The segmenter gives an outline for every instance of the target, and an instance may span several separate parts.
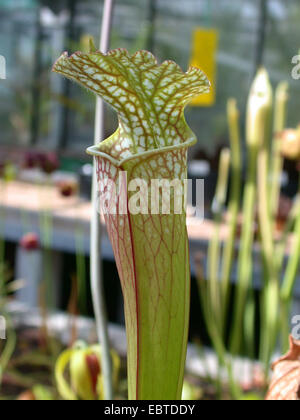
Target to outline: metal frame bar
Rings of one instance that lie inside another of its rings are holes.
[[[102,368],[104,385],[104,396],[106,400],[113,400],[112,368],[109,340],[107,314],[104,293],[104,281],[102,273],[101,250],[101,226],[100,217],[98,213],[98,185],[96,167],[94,164],[92,192],[92,210],[91,233],[91,258],[90,265],[91,287],[98,337],[101,347]],[[104,53],[108,51],[109,47],[111,31],[114,0],[105,0],[102,23],[100,46],[100,51]],[[95,134],[94,143],[95,145],[104,140],[105,132],[104,122],[105,112],[104,103],[100,97],[97,97],[96,103],[95,122]]]
[[[39,79],[40,81],[41,63],[41,44],[43,37],[43,31],[42,26],[40,20],[40,3],[37,8],[36,17],[36,33],[35,42],[34,63],[32,83],[32,93],[31,116],[31,145],[35,145],[38,141],[40,120],[40,96],[41,96]]]
[[[157,0],[149,0],[149,15],[148,19],[150,23],[149,37],[148,38],[147,45],[147,49],[152,52],[154,53],[155,45],[155,26],[157,14]]]
[[[255,73],[256,73],[259,68],[263,65],[264,60],[264,56],[266,41],[266,28],[268,20],[268,0],[260,0],[259,5],[260,8],[259,13],[258,34],[257,38],[256,51],[255,66],[256,64]]]
[[[69,124],[70,110],[66,106],[62,108],[63,116],[62,120],[62,124],[59,141],[59,149],[65,149],[68,143]],[[76,14],[77,0],[68,0],[68,8],[70,12],[70,16],[68,28],[66,36],[66,44],[71,40],[73,40],[75,36],[75,26],[74,28],[75,18]],[[67,98],[70,97],[71,89],[71,83],[68,79],[64,79],[63,96]],[[68,47],[68,45],[65,46]]]

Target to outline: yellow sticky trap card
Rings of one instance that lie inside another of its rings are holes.
[[[203,94],[195,99],[191,102],[191,106],[214,106],[216,99],[216,56],[218,45],[218,32],[213,29],[198,28],[194,30],[193,37],[192,56],[190,65],[199,68],[205,72],[212,85],[210,93]]]

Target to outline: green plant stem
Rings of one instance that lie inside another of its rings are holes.
[[[0,386],[2,382],[2,377],[11,358],[14,352],[16,344],[17,339],[16,334],[13,328],[10,324],[10,319],[7,313],[2,313],[2,316],[4,316],[6,320],[7,326],[7,338],[4,349],[1,354],[0,359]]]
[[[296,227],[295,232],[297,229],[297,225],[296,221],[299,219],[300,211],[300,187],[299,192],[296,198],[292,209],[289,215],[284,231],[280,240],[276,247],[275,262],[276,260],[278,273],[282,273],[282,269],[284,264],[286,252],[288,246],[288,242],[292,233],[294,226]],[[281,324],[282,332],[281,330],[282,353],[286,353],[288,349],[289,345],[290,323],[289,321],[290,309],[289,299],[282,299],[282,289],[281,291]],[[283,289],[284,281],[282,287]],[[296,232],[293,233],[296,235]]]
[[[51,245],[52,239],[51,241],[52,235],[53,223],[51,214],[48,210],[44,210],[41,215],[41,233],[43,249],[44,266],[43,275],[43,279],[45,286],[46,297],[47,307],[53,309],[54,307],[53,284],[52,285],[53,277],[53,266]]]
[[[8,364],[15,349],[16,343],[16,335],[11,323],[9,315],[5,311],[6,298],[7,294],[6,288],[5,273],[5,238],[4,234],[5,218],[5,208],[2,204],[1,196],[4,195],[6,184],[4,181],[0,187],[0,314],[6,319],[7,338],[0,356],[0,386],[2,382],[2,377],[5,370]]]
[[[246,138],[248,153],[248,159],[247,178],[244,192],[243,215],[243,223],[239,255],[238,260],[238,280],[234,305],[234,312],[233,327],[230,342],[230,349],[232,354],[236,354],[241,350],[242,340],[242,327],[244,324],[244,312],[253,271],[252,252],[254,237],[255,207],[257,195],[257,159],[261,148],[265,139],[266,131],[266,117],[269,117],[268,111],[271,107],[271,91],[267,73],[264,69],[259,70],[251,88],[248,102],[247,113],[247,127]]]
[[[262,320],[261,327],[262,329],[261,334],[260,355],[260,359],[263,363],[268,374],[270,367],[270,361],[274,350],[276,345],[277,333],[279,324],[278,320],[279,302],[279,289],[278,284],[272,281],[265,285],[262,294],[262,301],[261,308]]]
[[[241,396],[241,392],[240,388],[234,379],[232,365],[232,361],[230,357],[227,357],[226,349],[219,329],[214,321],[213,306],[207,292],[208,287],[207,282],[204,278],[203,273],[202,263],[196,260],[196,276],[199,294],[202,305],[205,322],[207,330],[217,355],[219,364],[219,375],[216,386],[220,394],[222,393],[222,387],[221,368],[226,368],[228,375],[230,391],[233,398],[239,400]]]
[[[291,303],[293,295],[293,292],[299,270],[300,260],[300,211],[299,209],[295,222],[295,228],[293,233],[294,239],[293,245],[291,248],[291,252],[285,274],[280,293],[282,310],[283,324],[283,336],[282,338],[284,350],[288,347],[289,325],[289,318]],[[299,177],[299,183],[298,202],[300,195],[300,174]]]
[[[274,247],[272,226],[272,221],[268,199],[268,168],[267,164],[268,154],[267,145],[259,152],[258,165],[258,202],[261,242],[264,262],[266,273],[264,296],[263,314],[264,322],[263,335],[262,333],[263,340],[261,344],[261,356],[268,369],[272,351],[276,342],[277,322],[277,313],[279,294],[279,284],[276,266],[274,259]]]
[[[256,311],[255,302],[255,294],[253,288],[249,291],[249,296],[245,307],[244,330],[245,344],[247,351],[247,356],[251,358],[254,362],[255,358],[255,309]]]
[[[80,226],[78,226],[76,232],[76,278],[78,286],[78,303],[82,314],[86,314],[87,310],[87,300],[86,279],[86,267],[83,240],[84,242],[84,235],[82,230]]]
[[[230,164],[230,149],[224,149],[221,154],[219,169],[219,174],[216,193],[213,205],[214,220],[215,224],[214,233],[211,241],[210,242],[208,254],[208,292],[209,294],[208,299],[212,306],[212,313],[214,317],[214,321],[218,329],[221,329],[223,323],[222,318],[221,284],[219,279],[220,259],[221,244],[220,239],[220,229],[227,195]]]
[[[269,193],[270,189],[269,180],[269,169],[270,126],[272,107],[272,94],[271,87],[268,88],[268,83],[266,83],[265,96],[265,105],[262,109],[261,141],[261,147],[258,156],[258,210],[261,242],[265,273],[264,287],[262,295],[262,304],[261,308],[262,322],[261,348],[260,352],[261,358],[266,367],[268,373],[271,356],[276,344],[278,324],[279,290],[279,281],[277,267],[274,258],[274,254],[275,248],[274,244],[273,229],[272,205],[269,200]]]
[[[280,313],[281,317],[281,349],[283,354],[286,354],[289,348],[290,325],[290,321],[291,307],[290,303],[288,300],[287,302],[281,301]]]
[[[272,207],[271,209],[274,220],[275,220],[277,213],[279,205],[280,189],[280,180],[283,168],[283,159],[281,155],[281,143],[279,137],[278,138],[279,133],[283,131],[285,127],[287,116],[288,92],[288,84],[285,82],[283,82],[278,85],[276,92],[275,100],[274,121],[274,135],[273,139],[272,162],[271,174],[272,176],[272,183],[270,193],[270,202]]]
[[[5,186],[5,182],[1,182],[0,189],[0,297],[1,299],[4,295],[5,291],[5,280],[4,276],[5,264],[5,235],[4,231],[5,221],[5,209],[3,205],[2,204],[2,196],[4,196]]]
[[[221,381],[220,368],[226,366],[226,350],[220,337],[221,337],[220,332],[216,326],[212,307],[211,302],[209,297],[208,286],[208,281],[205,280],[203,273],[202,266],[196,262],[197,280],[198,289],[200,298],[202,304],[202,308],[206,327],[211,340],[218,359],[219,365],[219,374],[215,383],[217,389],[220,395],[221,393],[222,385]]]
[[[282,235],[280,241],[277,243],[276,248],[276,257],[275,259],[277,263],[277,268],[279,273],[280,271],[281,273],[284,262],[287,245],[287,244],[299,213],[300,213],[300,193],[298,193],[298,195],[296,199],[292,209],[290,213]]]
[[[273,278],[274,274],[273,262],[274,250],[274,246],[272,224],[272,220],[270,217],[271,214],[270,209],[270,204],[268,198],[268,154],[267,145],[263,147],[259,153],[258,160],[258,209],[260,225],[260,229],[264,259],[266,263],[268,270],[268,274],[269,278]]]
[[[230,293],[231,277],[233,262],[237,229],[238,216],[240,207],[241,185],[241,178],[242,164],[239,127],[239,114],[237,109],[235,100],[230,100],[227,107],[229,128],[231,149],[231,160],[232,164],[231,175],[231,189],[228,213],[229,219],[229,232],[227,240],[225,244],[223,257],[222,276],[221,274],[222,284],[223,317],[223,329],[225,328],[227,317]]]
[[[238,282],[236,288],[236,292],[234,304],[234,312],[233,325],[230,342],[230,352],[235,355],[238,354],[241,348],[242,340],[242,332],[244,308],[246,304],[248,292],[252,275],[252,250],[254,239],[255,204],[257,195],[256,186],[256,178],[257,162],[258,148],[255,146],[249,148],[249,154],[248,171],[244,194],[242,230],[238,260]]]
[[[239,399],[241,394],[239,387],[234,380],[231,360],[227,357],[225,344],[223,340],[224,333],[224,323],[223,319],[224,309],[222,310],[224,303],[222,292],[222,286],[219,280],[220,256],[221,245],[220,240],[220,229],[225,206],[228,188],[228,182],[230,169],[231,155],[229,149],[224,149],[221,154],[219,169],[219,174],[215,198],[213,206],[213,210],[215,217],[215,228],[213,237],[210,243],[208,255],[208,281],[206,282],[198,278],[198,284],[208,331],[217,354],[220,367],[225,367],[228,373],[229,385],[233,398]],[[217,383],[220,394],[222,389],[222,379],[220,375]],[[221,368],[218,373],[221,375]]]
[[[298,271],[300,262],[300,212],[298,212],[295,225],[294,236],[294,242],[292,247],[292,251],[290,256],[288,264],[284,278],[281,290],[281,297],[283,301],[287,301],[291,300],[295,283],[297,276]],[[300,196],[300,178],[299,180],[299,198]]]
[[[40,203],[43,208],[39,215],[39,222],[41,241],[43,257],[43,278],[42,280],[44,289],[45,297],[45,301],[46,307],[44,312],[46,313],[48,308],[54,309],[54,300],[53,277],[53,272],[52,249],[51,250],[52,243],[53,223],[53,219],[52,215],[51,210],[49,210],[50,205],[47,190],[51,185],[51,181],[50,176],[48,176],[45,183],[45,194],[42,186],[40,189],[40,195],[39,197]]]
[[[286,252],[288,245],[289,240],[294,227],[298,224],[295,222],[299,219],[300,211],[300,187],[299,191],[292,209],[289,215],[284,231],[280,240],[276,247],[275,261],[277,262],[277,267],[278,273],[281,273],[284,264]],[[286,353],[289,346],[290,322],[289,323],[290,307],[289,300],[284,301],[281,295],[281,324],[282,332],[281,330],[282,353]],[[296,235],[295,231],[293,235]],[[283,288],[284,281],[282,286]],[[300,180],[299,183],[300,186]]]

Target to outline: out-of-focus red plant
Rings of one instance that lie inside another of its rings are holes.
[[[57,184],[57,186],[61,195],[64,197],[69,197],[73,196],[77,193],[78,189],[78,184],[74,181],[69,180],[65,181],[62,181]]]
[[[31,251],[39,249],[40,245],[40,241],[38,235],[34,233],[27,233],[27,234],[23,236],[20,242],[20,247],[27,251]]]
[[[23,164],[22,166],[26,169],[40,168],[43,172],[47,174],[51,174],[56,171],[59,167],[59,160],[57,155],[53,152],[42,152],[30,151],[25,154]]]
[[[101,365],[101,349],[99,345],[89,346],[82,342],[76,342],[72,348],[64,351],[59,357],[56,363],[55,372],[55,376],[58,390],[62,398],[66,400],[84,400],[89,401],[103,399],[103,381]],[[117,387],[119,375],[120,363],[119,357],[113,350],[111,353],[113,368],[113,372],[114,385]],[[65,381],[68,375],[69,381]]]
[[[290,340],[290,349],[288,353],[273,364],[274,374],[266,400],[271,401],[281,401],[286,400],[295,401],[300,400],[300,341],[294,339],[291,335]]]
[[[22,167],[25,169],[32,169],[37,167],[38,165],[38,153],[33,151],[28,151],[24,156],[24,158],[22,163]]]
[[[42,171],[46,173],[47,174],[51,174],[56,171],[59,167],[59,162],[58,158],[56,154],[52,152],[48,153],[44,153],[39,155],[39,165]]]
[[[92,388],[95,395],[97,395],[97,390],[98,378],[101,372],[100,362],[98,357],[96,356],[98,355],[91,353],[93,354],[87,354],[85,357],[86,364],[88,368],[90,375],[92,384]]]

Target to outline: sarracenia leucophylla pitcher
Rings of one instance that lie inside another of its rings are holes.
[[[54,65],[54,71],[72,79],[103,98],[118,113],[119,127],[111,137],[87,151],[95,157],[98,173],[100,200],[109,236],[113,247],[124,296],[128,349],[129,399],[181,399],[187,345],[190,302],[190,269],[184,192],[187,178],[187,149],[196,143],[196,138],[185,121],[184,110],[192,98],[209,91],[210,84],[204,73],[196,68],[190,68],[185,74],[175,62],[167,61],[159,65],[151,53],[143,50],[131,55],[124,49],[110,51],[107,55],[92,50],[89,54],[76,53],[70,57],[65,52]],[[148,189],[156,179],[159,188],[168,184],[172,186],[166,196],[157,200],[149,199]],[[181,209],[177,202],[181,199]]]

